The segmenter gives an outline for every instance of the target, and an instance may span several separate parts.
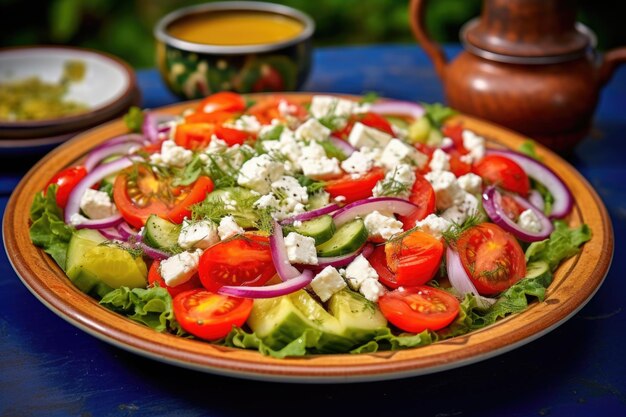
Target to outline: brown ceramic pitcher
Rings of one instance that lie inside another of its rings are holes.
[[[461,41],[466,50],[450,63],[441,48],[428,36],[424,23],[426,0],[411,0],[410,13],[413,33],[433,62],[436,70],[443,83],[447,104],[462,112],[484,118],[516,130],[557,150],[569,150],[588,133],[600,90],[609,79],[618,65],[626,61],[626,47],[616,49],[599,56],[595,50],[595,36],[589,29],[576,21],[576,5],[574,0],[484,0],[481,17],[468,22],[461,31]]]

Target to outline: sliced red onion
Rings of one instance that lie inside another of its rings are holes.
[[[446,254],[446,266],[448,278],[451,284],[460,294],[462,298],[467,294],[473,294],[477,301],[478,307],[482,309],[486,309],[495,303],[497,299],[485,297],[480,295],[471,280],[461,262],[459,254],[449,246],[448,246]]]
[[[532,189],[529,193],[528,197],[528,201],[536,207],[543,212],[545,208],[545,202],[542,195],[536,190]]]
[[[533,242],[543,240],[548,238],[554,227],[549,218],[545,216],[543,212],[526,200],[515,194],[509,194],[516,202],[526,210],[532,210],[541,223],[541,230],[538,232],[533,232],[523,228],[505,214],[501,202],[502,196],[494,186],[490,186],[483,192],[483,206],[487,214],[492,221],[524,242]]]
[[[336,212],[333,216],[333,220],[336,226],[339,227],[357,217],[362,217],[374,211],[385,212],[391,212],[405,216],[409,215],[418,208],[416,205],[404,199],[392,197],[373,197],[366,199],[360,200],[347,205]]]
[[[99,163],[110,156],[117,155],[127,155],[131,149],[140,147],[144,142],[132,141],[128,141],[113,144],[105,143],[106,146],[101,146],[92,150],[86,159],[84,165],[88,172],[92,171]]]
[[[106,239],[111,240],[118,240],[125,241],[121,235],[116,228],[103,228],[98,230]]]
[[[554,202],[552,206],[552,210],[549,216],[551,218],[562,218],[568,215],[572,209],[574,202],[573,196],[568,188],[556,173],[540,162],[526,155],[510,150],[498,150],[491,149],[487,150],[487,155],[498,155],[506,157],[512,160],[522,167],[529,177],[542,184],[547,188],[554,198]]]
[[[122,239],[126,241],[132,238],[136,238],[139,236],[138,233],[133,230],[128,223],[124,222],[123,222],[117,226],[117,230],[120,235]],[[139,241],[139,238],[135,240]]]
[[[313,272],[309,270],[304,270],[302,273],[295,277],[286,281],[273,285],[257,287],[245,286],[223,286],[217,291],[219,294],[245,298],[273,298],[292,293],[305,287],[313,280]]]
[[[156,142],[159,138],[159,133],[164,133],[170,130],[168,128],[164,129],[160,129],[160,124],[167,123],[173,121],[177,119],[177,117],[172,115],[158,115],[148,111],[144,111],[144,117],[142,127],[142,131],[146,138],[151,142]]]
[[[346,255],[331,257],[318,257],[318,263],[317,267],[321,269],[330,266],[337,268],[346,266],[350,264],[357,256],[362,255],[367,258],[373,252],[374,248],[372,244],[368,244],[360,248],[356,251]]]
[[[146,144],[146,140],[142,134],[134,133],[129,133],[131,134],[126,134],[118,136],[108,140],[92,149],[94,150],[107,147],[113,145],[120,144],[118,143],[135,142],[144,145]]]
[[[281,225],[287,225],[291,224],[296,221],[307,221],[318,217],[324,215],[329,214],[339,209],[338,205],[334,203],[324,206],[324,207],[303,213],[285,219],[280,222]]]
[[[123,221],[122,215],[117,214],[115,215],[100,219],[90,219],[84,220],[80,223],[75,225],[75,229],[81,229],[85,228],[90,229],[95,229],[99,230],[103,229],[114,228]]]
[[[423,107],[419,104],[411,102],[403,101],[387,100],[389,101],[382,101],[374,103],[370,106],[369,111],[383,115],[407,116],[417,120],[424,115],[425,111]]]
[[[283,232],[281,226],[274,220],[273,232],[269,240],[272,259],[277,272],[282,281],[288,281],[302,274],[296,268],[292,266],[288,258],[287,249],[284,242]]]
[[[81,199],[86,190],[106,177],[132,165],[134,163],[132,158],[124,157],[105,164],[98,166],[80,181],[69,194],[68,201],[65,210],[64,217],[65,223],[72,224],[72,218],[79,213]],[[94,220],[89,219],[76,224],[76,228],[104,228],[111,227],[120,223],[123,219],[119,213],[105,218]]]
[[[172,256],[172,254],[153,248],[142,242],[138,242],[135,246],[139,248],[149,257],[156,260],[163,260],[168,258]]]
[[[356,149],[346,141],[341,139],[334,136],[330,136],[329,139],[332,144],[343,152],[346,156],[350,156]]]

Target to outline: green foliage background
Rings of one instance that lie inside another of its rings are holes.
[[[152,29],[156,21],[167,12],[184,6],[208,2],[195,0],[29,0],[0,0],[0,46],[53,43],[74,45],[99,49],[119,56],[138,68],[154,66],[154,45]],[[289,5],[310,14],[318,24],[314,43],[319,46],[328,45],[362,44],[395,42],[413,42],[408,23],[408,0],[274,0],[273,2]],[[458,42],[458,29],[466,21],[480,13],[481,0],[431,0],[428,7],[427,22],[434,38],[442,42]],[[598,34],[601,49],[626,44],[626,32],[621,28],[623,17],[614,7],[621,2],[581,0],[581,20],[591,26]]]

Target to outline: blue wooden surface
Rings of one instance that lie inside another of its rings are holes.
[[[125,352],[98,340],[73,327],[46,309],[20,282],[2,250],[0,261],[0,416],[144,416],[165,415],[188,416],[278,416],[283,415],[368,416],[624,416],[626,412],[626,260],[623,254],[626,241],[626,164],[626,68],[622,68],[602,94],[593,136],[580,145],[570,160],[597,189],[610,211],[616,235],[615,259],[605,282],[593,299],[571,320],[547,335],[514,351],[480,363],[437,374],[396,381],[348,385],[326,385],[310,386],[252,382],[204,374],[166,365]],[[373,91],[389,97],[428,101],[442,101],[442,88],[423,52],[415,46],[397,45],[322,49],[316,50],[314,70],[305,90],[350,93]],[[168,94],[154,70],[138,72],[146,107],[156,107],[174,102],[175,98]],[[11,190],[33,160],[0,163],[0,202],[3,212]],[[451,47],[447,51],[453,55],[459,48]]]

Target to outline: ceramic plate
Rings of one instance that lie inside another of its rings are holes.
[[[0,121],[0,138],[18,139],[58,135],[97,125],[111,119],[130,106],[136,94],[136,82],[134,73],[128,64],[114,57],[92,50],[61,46],[39,46],[31,47],[4,48],[0,50],[0,83],[32,77],[37,77],[46,82],[57,83],[61,78],[65,64],[69,61],[78,61],[85,64],[85,78],[70,84],[67,95],[68,99],[87,104],[89,108],[86,112],[74,115],[54,119],[25,121]]]
[[[391,352],[385,351],[372,354],[352,354],[319,355],[300,358],[276,359],[264,356],[255,351],[234,349],[159,333],[103,308],[93,299],[76,289],[55,262],[41,250],[32,245],[28,236],[28,213],[34,194],[42,189],[52,174],[63,167],[73,164],[99,143],[126,131],[123,122],[118,120],[84,133],[56,149],[40,161],[23,179],[11,197],[4,216],[3,229],[4,244],[13,267],[27,288],[51,310],[72,324],[102,340],[137,354],[161,361],[206,372],[260,380],[307,382],[354,382],[399,378],[442,371],[486,359],[518,347],[547,333],[568,319],[584,306],[600,286],[608,270],[613,252],[613,231],[607,212],[599,197],[586,180],[572,167],[557,155],[540,146],[537,151],[547,164],[561,176],[576,198],[576,204],[569,220],[572,225],[587,223],[593,231],[593,237],[578,255],[560,266],[543,302],[535,302],[526,310],[478,331],[424,347]],[[457,121],[487,138],[492,147],[518,148],[524,138],[512,132],[480,120],[461,115],[456,117]],[[185,103],[160,109],[162,113],[179,114],[194,103]],[[303,100],[310,96],[300,94],[292,96]]]

